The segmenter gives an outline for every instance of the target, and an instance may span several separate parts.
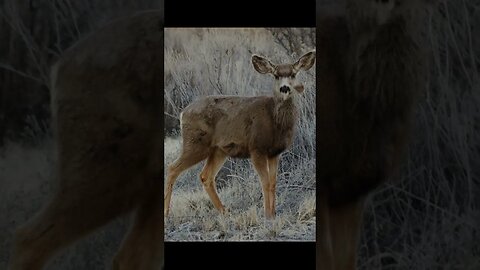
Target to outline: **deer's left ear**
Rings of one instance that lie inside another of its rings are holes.
[[[301,70],[303,70],[305,71],[310,69],[313,65],[315,63],[316,51],[312,51],[303,55],[293,66],[293,67],[296,73],[297,72]]]

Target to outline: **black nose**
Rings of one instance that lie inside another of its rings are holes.
[[[280,88],[280,92],[282,93],[286,93],[290,92],[290,88],[287,86],[283,86]]]

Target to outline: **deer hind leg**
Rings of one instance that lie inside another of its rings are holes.
[[[129,211],[134,205],[123,204],[108,194],[101,193],[93,194],[85,194],[80,190],[73,191],[65,190],[62,194],[56,195],[42,211],[18,230],[15,235],[14,245],[14,249],[10,265],[10,270],[18,270],[27,269],[31,270],[42,269],[49,259],[62,248],[72,243],[83,236],[97,228],[104,225],[113,219]],[[106,201],[110,203],[101,203]]]
[[[277,157],[269,158],[268,161],[268,166],[269,180],[268,191],[270,199],[269,204],[270,215],[274,217],[275,215],[275,203],[276,193],[275,195],[276,189],[276,183],[278,166],[279,156],[275,156]]]
[[[145,201],[141,203],[135,213],[134,222],[128,234],[125,238],[119,251],[113,261],[113,270],[129,270],[138,269],[153,270],[160,269],[164,262],[163,241],[163,219],[161,211],[162,205],[162,201],[161,189],[154,189],[150,195],[146,197]]]
[[[270,181],[268,163],[268,159],[266,155],[263,155],[256,152],[252,152],[251,155],[251,159],[253,164],[256,171],[259,176],[261,182],[264,199],[264,207],[265,215],[266,219],[272,219],[276,216],[270,208],[271,204],[271,199],[269,189],[270,191]]]
[[[217,210],[223,213],[225,209],[220,200],[217,193],[215,183],[215,178],[218,172],[224,163],[227,156],[219,149],[215,149],[212,153],[208,158],[206,163],[200,175],[200,178],[203,185],[213,204]]]
[[[10,260],[9,270],[14,270],[33,269],[31,270],[41,269],[60,246],[63,239],[61,234],[58,234],[59,230],[58,225],[54,227],[55,207],[51,204],[50,206],[34,218],[15,231],[14,247],[12,256]]]
[[[317,237],[316,241],[317,245],[316,249],[317,253],[316,258],[316,270],[333,270],[333,251],[331,235],[330,227],[329,208],[327,200],[328,200],[327,196],[321,190],[317,192],[318,196],[318,204],[317,233]]]
[[[195,147],[197,148],[189,147],[184,145],[181,156],[172,164],[168,166],[167,173],[167,184],[165,193],[164,206],[164,216],[167,217],[169,213],[169,208],[174,184],[179,175],[187,169],[208,157],[211,150],[207,147],[203,146]],[[195,149],[191,151],[185,149]]]
[[[356,254],[362,220],[364,203],[364,199],[361,199],[346,205],[330,207],[329,212],[330,229],[332,240],[331,238],[333,250],[334,264],[336,270],[351,270],[356,269]]]

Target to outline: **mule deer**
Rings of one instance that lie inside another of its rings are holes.
[[[251,59],[254,69],[261,74],[270,74],[274,76],[275,82],[272,96],[241,97],[235,96],[210,96],[204,97],[192,103],[184,109],[180,116],[183,145],[180,157],[172,164],[168,168],[167,182],[164,205],[164,215],[168,216],[173,186],[176,179],[185,170],[203,160],[208,159],[200,175],[200,179],[215,208],[222,212],[224,208],[217,194],[215,184],[215,177],[227,157],[250,158],[261,180],[264,202],[265,218],[270,219],[275,218],[275,194],[277,170],[279,156],[292,142],[297,114],[294,99],[296,95],[304,90],[303,85],[296,82],[295,75],[302,70],[306,71],[311,68],[315,61],[315,51],[304,54],[295,64],[283,64],[275,65],[265,58],[254,54]]]
[[[52,199],[40,213],[16,232],[13,254],[10,263],[10,270],[29,270],[42,269],[49,259],[61,249],[116,218],[133,212],[133,224],[113,262],[113,269],[160,269],[163,261],[162,173],[161,164],[162,144],[162,111],[161,92],[163,88],[163,11],[146,11],[111,23],[97,31],[67,50],[51,71],[52,98],[51,102],[58,151],[57,189]]]
[[[317,168],[320,186],[318,192],[317,269],[355,269],[356,250],[365,202],[368,194],[396,172],[405,153],[417,101],[419,95],[426,87],[426,55],[421,37],[422,11],[427,11],[426,1],[412,0],[347,0],[346,15],[324,16],[317,16],[317,45],[322,65],[318,65],[317,98],[318,117],[317,136]]]

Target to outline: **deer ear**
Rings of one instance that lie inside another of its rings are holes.
[[[256,71],[262,74],[271,73],[273,73],[275,69],[275,67],[270,61],[263,57],[257,55],[253,55],[252,58],[252,63]]]
[[[299,93],[303,93],[304,89],[304,85],[301,83],[299,84],[298,84],[292,87]]]
[[[315,63],[316,51],[312,51],[303,55],[293,66],[293,67],[296,73],[297,72],[300,70],[304,70],[305,71],[310,69],[313,65]]]

